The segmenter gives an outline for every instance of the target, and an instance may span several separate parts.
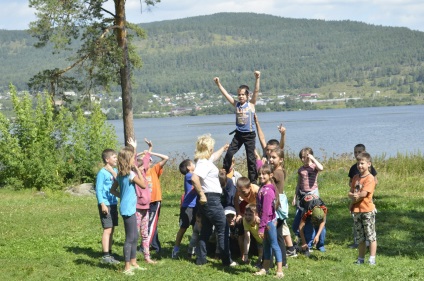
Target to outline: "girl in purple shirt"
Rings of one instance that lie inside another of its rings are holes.
[[[273,183],[272,180],[273,173],[270,165],[264,164],[259,171],[259,175],[262,186],[258,191],[257,204],[257,209],[260,219],[260,221],[258,233],[259,237],[263,239],[263,268],[254,274],[257,275],[263,275],[267,274],[270,266],[271,254],[271,249],[274,251],[277,263],[277,270],[276,277],[281,279],[284,275],[282,269],[282,253],[277,241],[276,216],[275,210],[279,203],[278,196],[276,196],[276,188]]]

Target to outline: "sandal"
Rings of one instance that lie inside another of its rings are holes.
[[[260,269],[260,270],[254,273],[253,275],[258,276],[262,276],[267,274],[269,272],[264,269]]]
[[[275,278],[276,278],[280,279],[284,277],[284,273],[282,272],[277,272],[275,276]]]
[[[157,261],[153,260],[149,258],[150,259],[145,259],[145,262],[148,264],[157,264]]]
[[[129,276],[133,276],[134,274],[134,273],[131,268],[130,269],[124,270],[122,273],[125,275]]]
[[[131,265],[130,268],[131,271],[136,270],[146,270],[146,268],[142,267],[138,266],[140,265],[133,266],[135,265]]]

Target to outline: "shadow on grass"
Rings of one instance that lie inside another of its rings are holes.
[[[93,267],[98,267],[108,269],[117,267],[114,265],[101,263],[101,260],[102,254],[97,251],[95,251],[91,248],[85,247],[71,247],[65,246],[66,251],[72,253],[76,255],[80,255],[83,254],[90,258],[89,259],[79,258],[75,260],[74,261],[75,264],[80,265],[85,265]],[[118,260],[123,261],[122,257],[115,254],[114,255],[117,259]]]
[[[65,248],[67,252],[70,252],[76,255],[84,254],[89,257],[92,258],[101,258],[102,254],[98,251],[95,251],[91,248],[87,247],[71,246],[73,247],[67,246],[63,247]]]
[[[395,256],[405,256],[415,260],[424,254],[424,244],[421,242],[424,241],[424,212],[416,210],[417,206],[422,206],[423,201],[422,198],[409,198],[406,201],[403,197],[394,198],[388,195],[380,195],[374,199],[378,212],[376,216],[377,248],[378,255]],[[353,220],[347,208],[347,201],[339,201],[339,203],[333,204],[328,206],[329,214],[327,221],[327,242],[343,245],[347,242],[352,243],[353,239],[352,234]]]

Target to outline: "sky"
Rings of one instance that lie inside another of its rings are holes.
[[[405,27],[415,30],[424,31],[424,0],[289,0],[181,0],[164,0],[152,7],[147,8],[143,0],[133,0],[126,0],[127,19],[134,23],[143,23],[184,18],[202,15],[208,15],[221,12],[250,12],[273,15],[287,18],[333,20],[349,20],[362,22],[375,25]],[[29,23],[36,19],[35,10],[28,8],[28,0],[0,0],[2,11],[2,16],[0,20],[0,29],[13,30],[19,30],[28,29]],[[109,0],[105,7],[113,11],[113,1]]]

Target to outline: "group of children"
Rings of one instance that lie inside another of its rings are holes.
[[[181,241],[187,229],[192,225],[193,231],[187,253],[189,257],[196,255],[196,263],[200,265],[206,263],[206,242],[210,239],[212,227],[215,226],[217,245],[224,265],[233,266],[237,264],[231,260],[230,249],[239,253],[243,262],[249,262],[249,250],[252,243],[257,250],[259,270],[254,275],[267,275],[274,258],[277,266],[276,278],[284,277],[283,268],[287,266],[287,256],[297,256],[299,250],[307,256],[314,249],[325,253],[327,207],[319,195],[317,177],[323,166],[313,155],[312,148],[306,147],[299,152],[299,157],[303,164],[298,170],[298,180],[292,204],[297,209],[291,229],[297,237],[297,250],[293,243],[287,223],[289,204],[284,188],[286,173],[284,166],[285,127],[279,125],[280,141],[273,139],[266,142],[255,112],[255,104],[259,89],[260,71],[255,71],[255,89],[249,101],[249,87],[245,85],[239,86],[237,103],[221,84],[218,77],[213,78],[224,97],[236,108],[236,128],[232,142],[213,153],[214,140],[207,136],[198,137],[195,160],[185,159],[178,167],[184,178],[184,193],[181,199],[179,227],[172,252],[172,259],[179,256]],[[142,237],[141,249],[148,263],[156,263],[149,256],[149,246],[159,253],[161,248],[157,233],[157,224],[160,212],[161,196],[159,177],[168,156],[151,152],[152,146],[148,140],[149,150],[136,154],[136,141],[129,140],[130,147],[125,147],[117,154],[111,149],[103,151],[104,168],[97,174],[96,189],[100,218],[104,230],[102,238],[103,263],[118,263],[111,253],[114,228],[118,221],[116,197],[120,197],[120,212],[124,222],[126,237],[124,247],[125,275],[133,275],[135,270],[142,269],[135,260],[138,237]],[[369,243],[370,253],[369,264],[374,265],[377,245],[375,230],[375,208],[372,198],[377,181],[375,169],[371,166],[371,158],[363,145],[356,145],[354,151],[357,162],[349,172],[350,179],[348,196],[351,200],[350,210],[354,219],[354,244],[359,244],[357,264],[364,263],[366,247]],[[234,170],[234,154],[244,145],[246,150],[248,177],[243,177]],[[226,150],[221,172],[212,163]],[[264,153],[260,156],[256,151],[254,144],[257,135]],[[151,167],[151,155],[160,157],[162,161]],[[225,216],[224,226],[221,216]],[[118,169],[113,168],[117,163]]]

